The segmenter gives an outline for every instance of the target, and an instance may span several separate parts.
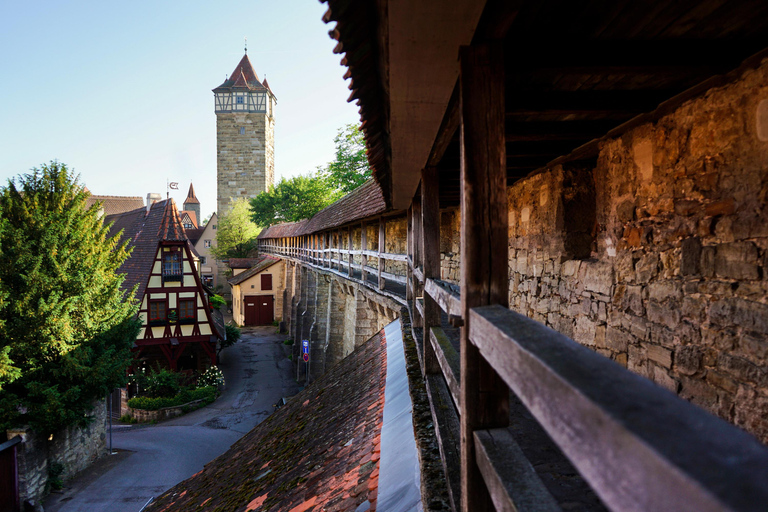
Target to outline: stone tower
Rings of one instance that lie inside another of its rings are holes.
[[[200,214],[200,201],[196,198],[192,182],[190,185],[188,195],[183,204],[183,210],[188,211],[194,212],[196,216],[196,220],[197,224],[201,227],[202,221]]]
[[[266,80],[260,82],[246,53],[228,79],[213,91],[215,95],[215,111],[217,118],[217,211],[220,216],[229,210],[230,201],[240,198],[252,198],[271,187],[274,182],[274,110],[276,99]]]

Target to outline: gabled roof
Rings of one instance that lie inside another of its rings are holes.
[[[234,89],[243,90],[265,90],[267,89],[259,80],[246,53],[228,79],[212,91],[217,92],[221,92],[230,91]]]
[[[98,201],[102,203],[102,207],[104,211],[104,215],[112,215],[127,212],[144,206],[144,201],[142,197],[134,196],[122,196],[100,195],[90,195],[86,200],[86,208],[90,207]]]
[[[148,278],[155,260],[158,244],[162,240],[187,240],[180,223],[173,199],[168,199],[154,203],[148,211],[143,207],[124,213],[106,216],[105,224],[113,223],[110,229],[110,236],[113,236],[122,230],[121,242],[127,240],[133,251],[120,268],[118,272],[126,274],[122,287],[123,291],[129,291],[133,286],[138,285],[136,297],[140,299],[143,295],[147,284]]]
[[[166,511],[197,510],[205,504],[207,509],[249,511],[331,510],[345,512],[376,509],[379,481],[381,434],[387,372],[385,338],[382,331],[370,339],[235,443],[229,451],[206,465],[202,471],[167,491],[148,506],[147,511]]]
[[[312,233],[339,226],[384,213],[388,210],[385,203],[381,187],[375,180],[370,179],[362,185],[337,201],[319,212],[310,219],[292,223],[282,223],[265,229],[258,235],[258,239],[280,238]]]
[[[190,183],[189,192],[188,190],[188,195],[184,202],[184,205],[189,204],[199,204],[199,200],[196,198],[194,190],[192,183]]]
[[[258,259],[257,263],[248,270],[241,273],[228,279],[228,283],[231,285],[237,285],[254,276],[280,261],[280,258],[275,257],[268,255],[264,255],[259,258]]]
[[[204,227],[199,227],[197,228],[193,228],[185,229],[186,235],[191,244],[196,244],[202,235],[205,229]]]
[[[179,215],[183,222],[183,220],[186,215],[189,219],[189,221],[194,225],[192,226],[198,227],[198,222],[196,212],[191,210],[182,210],[179,214]],[[182,221],[182,225],[184,224]]]

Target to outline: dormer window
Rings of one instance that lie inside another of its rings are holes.
[[[244,104],[244,97],[242,96],[237,96],[236,99],[236,103],[239,104]]]
[[[172,252],[165,252],[164,255],[162,265],[162,277],[164,282],[171,281],[182,281],[182,274],[181,255],[180,251],[174,251]]]

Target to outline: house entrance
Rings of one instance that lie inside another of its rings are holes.
[[[272,324],[274,317],[274,300],[272,296],[245,296],[244,300],[245,314],[244,312],[245,321],[245,325],[249,326],[266,325]]]

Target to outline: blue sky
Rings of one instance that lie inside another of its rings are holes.
[[[327,36],[331,27],[320,20],[327,7],[316,0],[186,1],[123,2],[101,1],[0,1],[0,183],[54,158],[73,168],[94,194],[146,196],[148,192],[166,193],[166,179],[179,182],[180,190],[171,196],[182,201],[191,180],[201,202],[203,217],[215,209],[216,127],[212,89],[224,81],[243,55],[243,38],[248,37],[248,54],[260,79],[266,76],[277,99],[275,157],[276,180],[313,170],[333,159],[333,137],[341,126],[359,121],[356,105],[345,102],[349,95],[340,56],[331,52],[336,43]]]

